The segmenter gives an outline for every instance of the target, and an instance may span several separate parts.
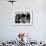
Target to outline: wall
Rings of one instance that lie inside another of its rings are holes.
[[[17,36],[18,32],[25,32],[31,34],[31,38],[34,40],[41,41],[39,40],[44,40],[42,41],[46,40],[46,35],[45,37],[46,33],[46,20],[45,22],[46,18],[46,12],[45,14],[46,10],[46,2],[45,4],[46,1],[44,0],[17,0],[16,3],[15,2],[13,6],[10,2],[7,2],[7,0],[0,0],[0,40],[8,40],[15,39]],[[33,12],[33,25],[31,26],[15,26],[13,23],[14,16],[14,12],[17,10],[24,10],[27,9],[31,10],[32,8]]]

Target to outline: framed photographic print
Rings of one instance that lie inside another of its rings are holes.
[[[28,26],[32,25],[32,19],[33,15],[32,17],[32,11],[26,11],[20,10],[22,11],[16,11],[15,13],[14,20],[14,24],[17,26]]]

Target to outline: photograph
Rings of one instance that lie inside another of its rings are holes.
[[[27,11],[29,12],[23,11],[18,11],[20,12],[16,12],[15,17],[15,25],[21,25],[19,26],[24,25],[32,25],[32,12]]]

